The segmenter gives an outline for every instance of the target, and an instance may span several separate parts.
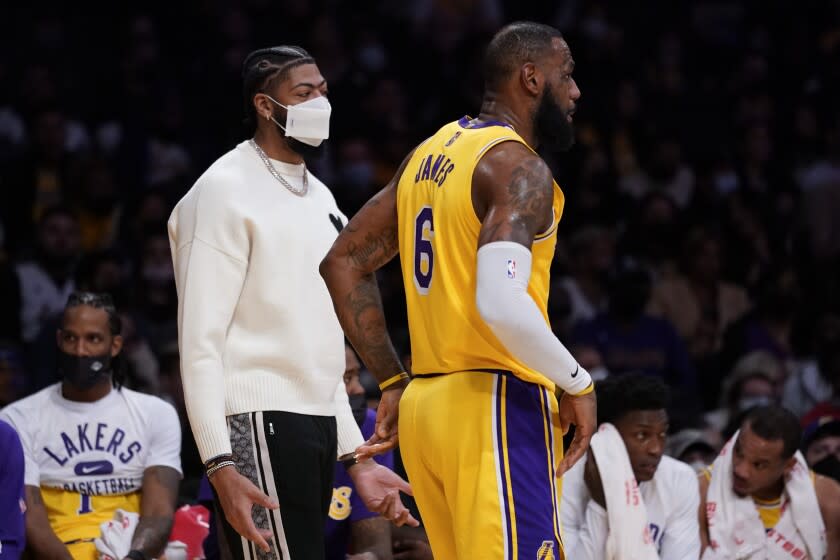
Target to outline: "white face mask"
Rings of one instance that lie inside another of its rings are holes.
[[[329,138],[329,123],[331,112],[331,106],[326,97],[320,96],[295,105],[285,106],[266,94],[266,96],[279,106],[287,110],[286,125],[285,127],[275,120],[273,116],[271,118],[288,136],[313,147],[319,146],[325,139]]]
[[[700,460],[696,460],[690,463],[689,462],[689,466],[698,474],[702,472],[703,470],[707,468],[707,466],[705,462]]]

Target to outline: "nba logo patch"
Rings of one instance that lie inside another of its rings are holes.
[[[507,277],[510,279],[515,279],[516,275],[516,264],[515,260],[508,260],[507,263]]]

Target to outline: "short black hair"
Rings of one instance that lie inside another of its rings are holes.
[[[519,21],[507,25],[497,32],[491,40],[486,50],[484,62],[484,69],[485,87],[490,88],[498,86],[504,78],[508,76],[523,64],[529,62],[534,62],[546,54],[550,47],[553,38],[563,38],[560,31],[548,25],[527,21]]]
[[[285,79],[291,69],[304,64],[315,63],[314,59],[304,48],[293,45],[282,45],[257,50],[250,53],[244,60],[242,69],[243,91],[246,124],[252,127],[256,125],[256,111],[253,105],[253,98],[255,94],[264,91],[273,85]]]
[[[778,405],[766,405],[753,408],[746,414],[742,426],[749,425],[752,432],[761,438],[767,440],[776,440],[781,439],[783,443],[783,458],[787,459],[793,456],[799,447],[802,437],[802,430],[798,419],[795,414],[786,408]]]
[[[598,425],[605,422],[614,423],[618,421],[629,412],[639,410],[658,410],[667,408],[670,395],[669,389],[661,378],[637,373],[630,373],[619,375],[613,375],[602,381],[596,383]]]
[[[86,305],[97,309],[101,309],[106,312],[108,319],[109,330],[112,336],[120,335],[122,330],[122,320],[118,314],[112,298],[108,293],[100,293],[77,291],[70,294],[64,308],[65,312],[72,308]],[[119,388],[123,385],[125,378],[125,364],[119,355],[112,358],[112,381],[115,387]]]

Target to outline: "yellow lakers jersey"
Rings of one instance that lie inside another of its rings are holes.
[[[93,540],[101,535],[100,525],[113,519],[118,508],[128,512],[140,513],[140,501],[141,495],[139,491],[118,495],[90,495],[58,488],[42,487],[41,491],[50,526],[58,538],[66,544],[74,560],[95,560],[99,558]]]
[[[441,374],[473,370],[508,370],[524,380],[540,384],[554,391],[554,384],[541,373],[531,369],[511,355],[493,334],[479,315],[475,301],[477,245],[481,224],[473,209],[471,184],[474,168],[489,148],[508,141],[526,143],[512,128],[502,123],[491,122],[472,125],[468,116],[443,127],[418,147],[407,164],[398,184],[397,199],[401,264],[405,288],[411,342],[413,374]],[[535,238],[532,248],[532,264],[528,291],[548,321],[549,270],[556,244],[556,230],[564,205],[563,193],[555,182],[552,226]],[[517,263],[511,263],[513,275]]]

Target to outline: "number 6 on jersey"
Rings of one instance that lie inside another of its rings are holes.
[[[414,266],[414,283],[417,290],[421,295],[427,295],[431,284],[434,262],[432,240],[434,236],[434,225],[432,209],[430,206],[424,206],[417,215],[415,221]]]

